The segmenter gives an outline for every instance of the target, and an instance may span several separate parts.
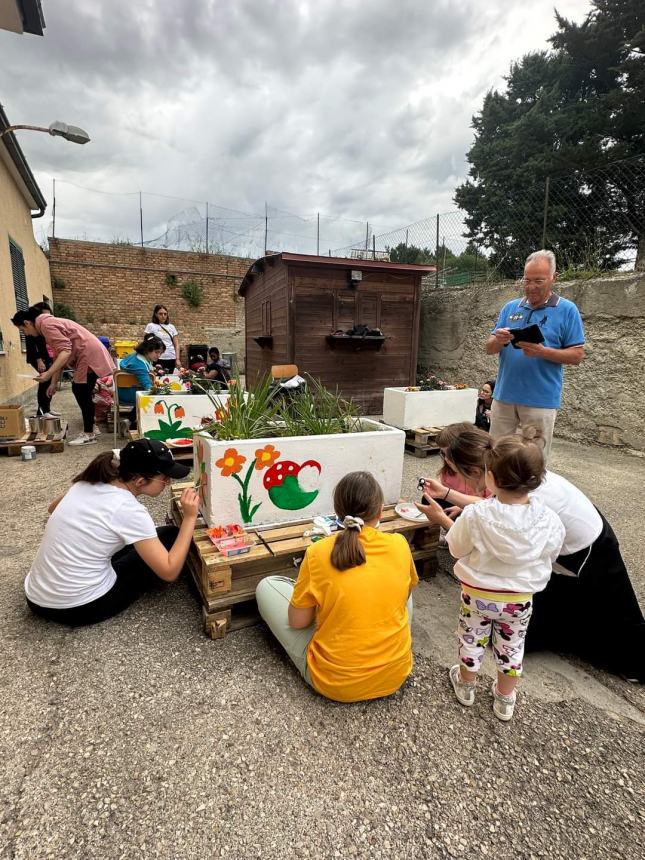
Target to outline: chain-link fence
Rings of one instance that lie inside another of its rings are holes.
[[[359,239],[352,245],[336,249],[337,254],[376,256],[387,252],[391,259],[406,262],[431,263],[437,267],[434,286],[445,286],[470,283],[485,278],[515,278],[521,275],[525,258],[534,250],[545,247],[555,252],[560,270],[573,277],[620,269],[645,269],[645,156],[618,161],[590,171],[575,170],[547,176],[543,183],[529,187],[481,189],[472,197],[477,204],[469,214],[458,210],[437,215],[390,232],[372,236],[370,244],[362,245]]]
[[[194,201],[168,217],[168,207],[177,207],[178,198],[135,192],[126,196],[82,189],[83,195],[72,195],[68,202],[82,207],[84,231],[70,234],[70,219],[64,224],[67,237],[88,238],[87,224],[113,222],[123,226],[111,239],[143,246],[218,253],[249,258],[261,257],[268,250],[310,254],[387,259],[397,262],[428,263],[437,267],[431,282],[436,287],[466,284],[485,279],[515,278],[521,275],[526,255],[543,246],[555,251],[559,269],[574,277],[618,269],[645,269],[645,156],[615,162],[592,170],[554,173],[535,186],[489,187],[470,186],[469,212],[458,210],[438,214],[394,230],[363,221],[315,214],[297,215],[265,204],[261,212],[251,213]],[[59,182],[50,231],[55,236],[55,211],[60,213],[67,194],[79,186]]]

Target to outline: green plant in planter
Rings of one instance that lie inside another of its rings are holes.
[[[324,387],[319,380],[307,375],[307,386],[302,390],[297,391],[292,398],[284,403],[280,409],[279,416],[281,423],[280,435],[286,436],[307,435],[324,435],[344,433],[361,432],[360,411],[356,403],[342,397],[337,389],[333,392]]]
[[[193,307],[197,307],[201,305],[203,300],[203,289],[196,281],[188,280],[182,286],[182,297]]]
[[[213,392],[205,391],[215,408],[216,420],[204,427],[213,437],[224,441],[242,439],[262,438],[276,435],[275,422],[279,406],[274,402],[270,375],[260,379],[248,392],[247,398],[237,373],[228,390],[229,397],[224,408]]]

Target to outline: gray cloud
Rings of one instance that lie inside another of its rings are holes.
[[[332,219],[363,219],[383,225],[403,224],[451,208],[454,189],[466,174],[465,154],[472,139],[471,119],[488,88],[501,86],[511,60],[530,50],[542,49],[554,27],[551,0],[536,0],[529,9],[498,0],[438,0],[434,2],[378,0],[159,0],[135,3],[130,0],[62,0],[44,5],[47,27],[44,39],[0,32],[0,98],[12,120],[47,124],[57,118],[88,129],[93,141],[83,148],[34,134],[21,136],[21,144],[47,197],[53,176],[58,177],[58,233],[108,239],[138,233],[138,195],[113,196],[80,191],[63,180],[110,192],[143,191],[189,198],[181,202],[145,195],[145,222],[151,234],[161,230],[176,213],[195,210],[189,200],[207,200],[225,207],[260,214],[266,201],[277,208],[300,213],[320,212]],[[564,0],[557,8],[578,19],[589,9],[586,0]],[[298,234],[296,221],[286,232]],[[356,228],[347,220],[348,235]]]

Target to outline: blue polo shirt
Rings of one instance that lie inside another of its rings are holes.
[[[526,357],[522,351],[509,344],[499,352],[499,369],[494,392],[494,400],[542,408],[560,408],[564,366],[544,359]],[[523,328],[536,323],[544,336],[544,346],[560,349],[584,344],[585,340],[583,326],[579,311],[574,303],[559,296],[552,294],[544,305],[533,309],[525,298],[510,301],[501,310],[495,328]]]

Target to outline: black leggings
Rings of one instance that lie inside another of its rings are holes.
[[[171,374],[174,372],[176,365],[177,359],[160,359],[156,362],[163,367],[166,373]]]
[[[94,624],[116,615],[125,609],[143,593],[161,585],[163,581],[145,564],[133,546],[128,545],[113,556],[111,562],[117,576],[116,582],[108,592],[95,600],[80,606],[68,608],[48,608],[39,606],[27,599],[30,609],[36,614],[48,620],[75,627]],[[157,527],[157,535],[167,551],[172,548],[178,534],[178,528],[174,526]]]
[[[93,392],[98,376],[92,371],[87,371],[87,379],[85,383],[72,382],[72,391],[82,414],[83,420],[83,429],[85,433],[92,433],[94,428],[95,410],[95,405],[93,401]]]
[[[38,410],[40,414],[44,414],[50,412],[51,398],[47,395],[47,391],[52,381],[47,381],[39,383],[37,393]]]
[[[579,575],[574,577],[553,573],[545,590],[534,595],[533,614],[526,638],[527,650],[553,649],[577,655],[594,665],[627,677],[645,681],[644,657],[645,651],[645,621],[621,554],[618,540],[609,524],[601,513],[603,530],[589,549],[570,556],[560,556],[557,561],[568,570],[577,569],[587,553]]]

